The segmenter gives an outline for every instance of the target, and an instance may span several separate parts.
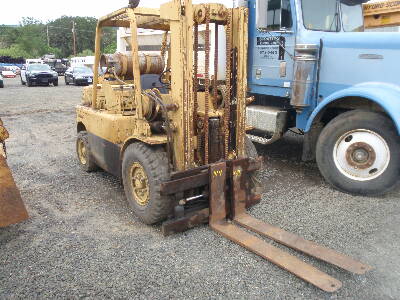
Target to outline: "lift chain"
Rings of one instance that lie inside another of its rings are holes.
[[[204,125],[204,141],[205,139],[204,148],[204,163],[208,165],[209,159],[209,101],[210,95],[209,91],[210,85],[209,71],[210,57],[210,8],[207,4],[206,10],[205,21],[206,26],[205,35],[205,102]]]
[[[217,103],[218,92],[217,87],[218,68],[218,25],[219,24],[215,23],[215,35],[214,46],[215,50],[214,57],[214,73],[213,88],[213,92],[214,102]]]
[[[225,159],[228,159],[229,149],[229,125],[230,117],[231,95],[231,28],[232,12],[230,9],[227,17],[226,30],[226,84],[224,110],[224,140]]]
[[[198,76],[197,78],[198,72],[198,52],[199,44],[198,42],[199,26],[197,22],[194,25],[194,56],[193,87],[194,95],[193,103],[194,101],[193,108],[193,118],[194,134],[198,135],[197,134],[197,125],[198,105]]]
[[[165,31],[165,33],[164,33],[162,42],[160,52],[161,50],[161,56],[164,61],[165,59],[165,55],[167,51],[168,45],[167,46],[168,39],[168,35],[169,31]]]
[[[194,134],[197,138],[196,160],[200,163],[202,159],[201,157],[202,139],[200,133],[198,113],[198,92],[199,86],[198,75],[199,43],[199,24],[195,21],[194,28],[194,56],[193,87],[194,92],[193,103],[194,101],[193,108],[193,120]]]

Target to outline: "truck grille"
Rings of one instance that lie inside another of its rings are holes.
[[[53,76],[50,74],[37,74],[36,77],[40,79],[52,78]]]

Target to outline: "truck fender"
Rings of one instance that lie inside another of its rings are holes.
[[[400,87],[396,85],[378,82],[367,82],[350,87],[339,91],[332,94],[319,103],[309,118],[305,129],[306,133],[310,130],[316,117],[322,112],[327,105],[337,100],[348,97],[361,97],[374,102],[382,108],[392,120],[396,127],[399,134],[400,134]]]

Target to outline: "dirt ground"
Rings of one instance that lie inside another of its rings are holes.
[[[82,87],[65,86],[60,76],[60,87],[26,87],[21,85],[18,78],[5,80],[5,88],[0,90],[0,116],[12,135],[7,144],[10,166],[30,214],[31,218],[23,223],[0,229],[0,299],[109,298],[165,299],[400,299],[400,188],[380,198],[354,197],[334,190],[323,181],[315,163],[301,163],[301,137],[290,135],[270,147],[257,147],[266,160],[266,168],[263,173],[266,191],[261,204],[251,209],[252,215],[356,258],[374,267],[374,270],[364,276],[355,275],[300,254],[296,255],[343,282],[343,288],[332,294],[325,293],[213,232],[205,225],[184,233],[164,238],[158,226],[142,225],[127,206],[120,180],[104,172],[86,173],[79,169],[75,153],[75,125],[74,106],[80,102]]]

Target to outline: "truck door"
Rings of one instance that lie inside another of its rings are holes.
[[[289,96],[293,71],[293,60],[295,41],[295,23],[294,1],[286,0],[254,0],[250,9],[250,26],[249,30],[250,34],[249,42],[250,48],[250,72],[251,76],[249,82],[250,88],[254,93],[285,97]]]

